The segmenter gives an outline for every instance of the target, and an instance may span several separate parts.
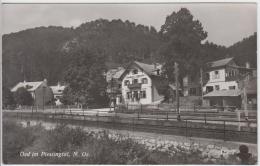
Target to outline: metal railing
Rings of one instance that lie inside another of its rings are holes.
[[[54,122],[58,122],[61,120],[69,121],[69,123],[73,121],[81,121],[83,124],[90,121],[97,125],[103,124],[103,127],[111,126],[115,128],[126,128],[130,126],[132,130],[141,130],[156,132],[163,132],[172,134],[177,135],[183,135],[187,137],[193,136],[227,140],[251,142],[256,143],[257,133],[256,127],[257,125],[257,121],[253,119],[247,120],[239,120],[230,118],[222,119],[215,119],[213,115],[211,118],[210,114],[204,113],[203,116],[184,116],[183,114],[181,121],[176,120],[177,115],[173,112],[164,114],[155,114],[151,115],[147,114],[141,114],[141,112],[137,112],[133,114],[109,113],[102,113],[98,112],[94,113],[90,113],[87,111],[82,110],[78,111],[74,111],[66,109],[56,109],[58,110],[46,111],[40,111],[36,112],[35,110],[29,111],[12,111],[6,112],[9,114],[21,119],[26,118],[31,118],[39,120],[41,119],[46,120],[50,120]]]

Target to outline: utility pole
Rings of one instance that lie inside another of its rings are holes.
[[[178,80],[179,76],[179,72],[178,63],[176,62],[174,63],[175,69],[175,75],[176,89],[176,96],[177,108],[177,112],[178,116],[177,114],[177,120],[180,121],[181,119],[179,107],[179,78]]]
[[[243,92],[244,100],[244,105],[245,119],[248,120],[248,111],[247,102],[248,104],[247,97],[247,88],[249,77],[248,73],[247,72],[244,82]]]
[[[201,67],[200,70],[200,81],[201,89],[202,103],[203,105],[203,71]]]

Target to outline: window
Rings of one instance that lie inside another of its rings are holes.
[[[128,100],[129,99],[131,98],[131,92],[127,92],[126,95]]]
[[[134,79],[133,82],[133,84],[137,84],[138,83],[138,79]]]
[[[219,71],[214,71],[214,79],[219,79]]]
[[[124,83],[125,87],[126,86],[130,83],[129,80],[125,80]]]
[[[210,78],[210,77],[209,73],[206,73],[206,80],[209,80]]]
[[[136,69],[135,69],[131,72],[134,74],[138,74],[138,70]]]
[[[142,83],[144,84],[148,84],[148,79],[146,78],[142,78]]]
[[[219,85],[215,85],[215,90],[218,90],[216,91],[220,90],[220,89]]]
[[[140,98],[146,98],[146,91],[140,91]]]
[[[34,86],[27,85],[25,87],[26,89],[30,89]]]
[[[196,91],[197,93],[196,88],[190,88],[189,91],[189,95],[194,96],[196,96]]]
[[[160,76],[160,69],[158,69],[156,71],[158,76],[159,74]]]
[[[231,90],[233,90],[237,87],[233,86],[229,86],[230,91]]]

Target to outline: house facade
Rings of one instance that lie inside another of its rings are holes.
[[[114,68],[107,71],[106,76],[106,80],[108,84],[107,89],[106,91],[110,99],[110,104],[112,107],[122,102],[122,90],[121,88],[122,84],[120,78],[123,73],[126,70],[122,67],[116,67],[118,68]]]
[[[167,89],[168,85],[168,83],[165,78],[164,79],[161,75],[161,65],[157,64],[147,64],[135,61],[129,65],[121,76],[120,78],[121,82],[122,92],[122,103],[127,104],[147,104],[158,103],[164,100],[164,93]]]
[[[200,80],[200,76],[194,77],[194,78],[189,75],[186,75],[183,79],[183,96],[201,96],[202,91],[201,88]]]
[[[53,94],[52,90],[47,84],[47,80],[45,79],[42,81],[33,82],[29,82],[23,81],[25,82],[20,82],[11,89],[11,92],[16,92],[19,88],[23,87],[31,94],[33,99],[34,99],[34,105],[37,106],[42,107],[47,104],[51,102],[53,99]]]
[[[237,67],[237,66],[233,60],[233,58],[225,58],[227,59],[217,60],[219,61],[210,62],[206,64],[206,71],[204,71],[204,73],[206,77],[206,83],[203,87],[203,93],[205,94],[213,91],[226,90],[233,90],[238,89],[238,83],[239,71]]]
[[[249,68],[245,67],[241,67],[236,64],[233,59],[234,58],[225,58],[227,59],[222,59],[220,60],[207,63],[205,68],[204,71],[204,75],[203,98],[203,105],[216,106],[228,106],[232,107],[241,108],[242,101],[241,96],[241,88],[239,88],[239,82],[244,75],[249,73],[252,74],[253,70]]]

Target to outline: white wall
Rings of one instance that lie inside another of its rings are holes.
[[[147,84],[142,84],[141,87],[141,91],[146,91],[146,98],[141,98],[139,102],[139,103],[144,104],[150,104],[152,101],[152,91],[151,87],[152,83],[150,78],[147,74],[143,72],[138,68],[132,68],[138,70],[138,72],[137,74],[133,74],[131,70],[128,74],[126,74],[122,81],[122,96],[125,103],[132,103],[131,98],[129,101],[127,98],[127,92],[130,92],[130,90],[127,85],[124,85],[124,82],[127,80],[131,81],[130,82],[130,84],[132,84],[134,79],[138,79],[138,83],[141,83],[142,79],[143,78],[147,78],[148,82]]]
[[[208,72],[209,74],[209,81],[207,82],[216,82],[225,81],[225,69],[217,69],[219,70],[215,70]],[[219,75],[219,78],[216,79],[215,76],[215,71],[218,71]]]
[[[235,89],[238,89],[238,83],[235,81],[231,81],[227,82],[215,82],[207,83],[203,88],[204,93],[206,90],[206,86],[213,86],[214,88],[214,92],[215,90],[215,85],[219,85],[219,89],[220,88],[219,90],[227,90],[229,89],[229,86],[235,86]]]

